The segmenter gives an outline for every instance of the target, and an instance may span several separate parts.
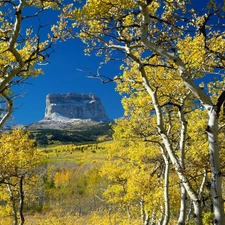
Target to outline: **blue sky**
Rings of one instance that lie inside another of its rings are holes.
[[[121,97],[115,90],[115,84],[113,83],[101,84],[100,80],[87,78],[87,73],[78,71],[77,69],[88,70],[94,73],[96,72],[101,58],[94,56],[89,57],[84,55],[83,50],[84,45],[78,38],[76,40],[71,40],[64,42],[58,42],[53,48],[57,51],[49,58],[50,64],[42,67],[45,74],[35,78],[31,78],[27,81],[31,84],[21,85],[15,88],[15,94],[23,93],[24,96],[16,99],[15,102],[15,109],[13,115],[13,120],[9,121],[8,124],[29,124],[40,120],[44,118],[45,106],[45,99],[47,94],[52,93],[67,93],[71,92],[84,93],[92,93],[100,98],[105,108],[108,115],[111,119],[119,118],[123,115],[123,111],[121,103]],[[118,74],[118,65],[113,65],[104,70],[105,75],[112,77]],[[51,12],[46,19],[52,24],[51,15],[55,16],[55,12]]]
[[[88,70],[94,73],[96,72],[101,58],[94,56],[89,57],[84,56],[83,49],[84,46],[80,40],[76,39],[77,40],[70,40],[66,42],[58,42],[54,47],[56,51],[50,58],[50,64],[43,67],[45,74],[36,78],[32,78],[27,81],[31,84],[21,85],[15,88],[15,94],[24,93],[24,96],[15,100],[15,109],[13,115],[14,119],[8,123],[13,124],[29,124],[40,120],[44,118],[45,106],[45,99],[47,94],[52,93],[67,93],[71,92],[84,93],[92,93],[100,98],[105,108],[108,115],[111,119],[120,118],[123,114],[123,109],[121,103],[121,97],[115,90],[115,84],[113,83],[101,84],[100,80],[86,78],[87,74],[78,71],[77,69]],[[42,23],[50,25],[56,23],[58,11],[48,11],[42,15]],[[113,64],[104,69],[104,75],[112,77],[119,73],[118,64]],[[31,23],[35,23],[35,19],[25,21],[24,30],[26,26],[30,27]],[[45,32],[45,36],[48,31],[49,33],[50,26],[47,26]],[[25,12],[32,15],[32,8]],[[198,2],[199,8],[201,8],[200,2]],[[66,2],[70,2],[70,0],[66,0]]]

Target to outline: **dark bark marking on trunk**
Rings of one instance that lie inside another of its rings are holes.
[[[220,96],[219,96],[216,106],[214,107],[217,114],[218,117],[221,109],[221,107],[224,103],[223,110],[225,106],[224,101],[225,103],[225,92],[224,90]]]

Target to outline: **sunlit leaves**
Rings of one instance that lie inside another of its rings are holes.
[[[13,176],[17,174],[18,173],[23,173],[23,171],[26,173],[40,163],[43,158],[43,153],[39,151],[40,150],[34,148],[34,140],[33,140],[29,138],[29,134],[24,132],[24,131],[20,129],[18,130],[13,130],[12,134],[8,133],[5,133],[1,135],[0,141],[1,145],[0,158],[1,163],[0,170],[0,175],[4,180],[4,176]]]
[[[56,0],[52,1],[46,0],[25,0],[25,4],[28,6],[36,7],[40,8],[49,9],[49,8],[52,9],[59,9],[60,4],[62,4],[62,0]]]
[[[43,73],[42,69],[37,64],[48,63],[48,58],[51,54],[52,40],[51,34],[46,38],[43,29],[46,23],[42,21],[41,15],[44,11],[52,9],[60,9],[61,0],[57,1],[35,0],[26,0],[16,1],[10,0],[0,2],[1,9],[0,14],[0,44],[1,42],[0,51],[0,96],[1,100],[6,102],[5,106],[3,110],[6,113],[1,117],[0,126],[2,126],[10,116],[13,108],[13,101],[11,98],[12,93],[11,88],[14,85],[20,83],[30,76],[36,76]]]
[[[30,194],[31,180],[35,178],[36,173],[35,170],[40,163],[41,163],[45,156],[42,152],[34,147],[34,140],[29,139],[29,133],[24,132],[21,128],[13,131],[10,133],[5,133],[1,134],[0,141],[0,191],[4,194],[1,194],[1,201],[5,201],[5,205],[2,206],[3,210],[6,214],[13,214],[14,223],[17,224],[18,219],[16,214],[20,214],[20,219],[22,222],[23,218],[24,196],[32,198]],[[7,210],[11,208],[11,211]]]
[[[68,184],[69,180],[70,179],[72,175],[72,171],[70,171],[66,170],[68,171],[57,172],[55,173],[54,178],[54,185],[57,187],[55,188],[59,187],[62,187]]]
[[[68,17],[65,13],[62,18],[71,20],[75,33],[86,45],[86,51],[88,55],[93,51],[104,57],[102,65],[106,65],[112,60],[121,60],[121,75],[114,78],[117,83],[117,89],[123,96],[122,102],[125,112],[125,118],[119,119],[114,126],[114,138],[123,144],[115,146],[114,153],[110,152],[109,162],[103,168],[103,174],[107,176],[111,185],[105,192],[105,197],[119,208],[128,205],[135,208],[137,201],[141,203],[141,197],[154,203],[155,212],[148,210],[152,216],[161,217],[157,210],[159,196],[165,191],[162,187],[164,181],[168,183],[163,175],[166,170],[168,163],[166,159],[168,156],[176,172],[169,171],[175,191],[177,187],[175,183],[182,183],[196,211],[194,216],[197,224],[201,224],[202,218],[201,212],[204,207],[200,203],[204,200],[202,196],[208,194],[208,190],[204,185],[212,172],[212,183],[215,191],[208,203],[213,200],[215,207],[219,206],[222,219],[224,215],[222,192],[216,200],[214,196],[221,192],[221,178],[217,144],[221,146],[222,141],[217,141],[217,118],[220,122],[224,121],[219,114],[221,105],[217,104],[224,88],[224,77],[222,76],[224,69],[224,13],[221,5],[217,5],[215,0],[204,2],[199,9],[194,1],[147,1],[93,1],[89,0],[78,9],[71,7],[65,9],[69,11]],[[158,194],[144,191],[147,184],[151,187],[154,182]],[[147,170],[151,175],[153,164],[156,168],[158,161],[162,165],[152,177],[147,176]],[[173,209],[179,194],[174,195],[170,193]],[[188,203],[186,197],[179,196],[184,205]],[[140,182],[142,189],[139,189],[138,181]],[[183,219],[182,224],[186,223],[184,216]],[[225,126],[221,124],[221,129]],[[173,188],[169,188],[171,193]],[[150,198],[155,195],[155,199]],[[220,223],[224,223],[223,218]]]
[[[185,38],[185,39],[178,42],[178,49],[180,56],[180,58],[189,66],[190,64],[190,69],[193,70],[199,70],[203,68],[203,63],[205,63],[206,58],[204,44],[204,37],[201,35],[198,36],[193,38],[194,37],[189,36]]]

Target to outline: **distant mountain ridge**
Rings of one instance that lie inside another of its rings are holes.
[[[100,123],[108,123],[113,120],[110,120],[100,99],[96,96],[92,94],[71,93],[61,94],[57,94],[53,93],[46,96],[46,103],[45,114],[44,119],[34,123],[24,126],[28,129],[73,129],[79,127],[87,126],[88,127],[93,126]]]
[[[27,125],[21,125],[7,126],[3,128],[3,131],[11,130],[20,127],[24,127],[25,129],[30,131],[31,137],[35,139],[37,145],[43,146],[51,144],[70,143],[78,143],[95,142],[100,140],[111,140],[112,136],[112,130],[109,122],[114,122],[109,118],[102,104],[100,99],[92,94],[66,93],[68,94],[50,94],[46,96],[46,103],[45,114],[44,119],[34,123]]]
[[[48,129],[52,129],[61,130],[65,129],[68,130],[72,130],[86,127],[90,127],[95,126],[101,123],[107,123],[114,122],[108,116],[102,103],[101,104],[101,99],[91,93],[89,94],[74,93],[58,94],[54,93],[46,95],[46,101],[45,114],[44,119],[34,123],[26,125],[21,125],[7,126],[3,128],[4,130],[13,129],[19,127],[23,127],[29,130]]]
[[[109,122],[109,118],[101,102],[100,98],[99,98],[92,94],[69,93],[65,94],[48,94],[46,97],[46,105],[45,116],[44,120],[53,120],[58,121],[62,119],[62,121],[64,121],[70,119],[76,119],[85,120],[90,119],[94,121]]]

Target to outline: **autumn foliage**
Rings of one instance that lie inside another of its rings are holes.
[[[212,0],[201,2],[178,0],[159,1],[155,0],[100,0],[86,0],[64,5],[58,23],[52,26],[55,41],[59,39],[80,38],[85,45],[85,55],[95,54],[102,58],[97,75],[92,75],[104,83],[116,81],[116,89],[122,96],[124,116],[113,123],[113,141],[80,146],[71,145],[46,147],[45,151],[51,156],[43,165],[39,182],[35,189],[39,197],[36,203],[43,216],[36,220],[40,224],[72,224],[72,219],[78,224],[141,224],[145,225],[166,224],[208,224],[221,225],[225,224],[224,207],[224,132],[225,101],[224,80],[225,40],[224,19],[224,2]],[[1,70],[14,76],[30,75],[30,71],[37,72],[32,66],[42,58],[41,52],[26,55],[32,38],[24,39],[24,51],[17,50],[14,38],[9,43],[3,39],[4,64],[13,61],[9,66],[10,70]],[[22,161],[14,165],[13,148],[19,142],[5,135],[5,144],[6,148],[2,149],[2,158],[3,183],[9,178],[3,175],[21,171],[14,167],[19,164],[26,169],[28,164],[27,154],[16,157]],[[120,75],[112,77],[99,73],[100,69],[116,60],[120,62]],[[52,7],[52,3],[36,1],[38,7]],[[2,92],[2,96],[9,105],[9,113],[11,108],[7,90]],[[36,41],[36,49],[47,49],[48,42],[37,45]],[[18,152],[24,150],[23,143],[16,148]],[[19,71],[23,68],[22,73],[14,69],[15,62]],[[2,24],[5,35],[8,30]],[[14,216],[16,206],[13,201]],[[27,30],[28,38],[31,31]],[[15,60],[10,59],[12,54]],[[34,222],[34,216],[30,221]]]
[[[213,214],[214,218],[212,224],[225,224],[223,196],[223,176],[221,158],[223,158],[223,148],[221,136],[224,128],[224,121],[222,115],[225,100],[224,83],[224,51],[225,45],[224,38],[225,32],[223,28],[224,18],[224,7],[222,1],[205,1],[197,4],[193,1],[152,1],[138,0],[124,1],[120,0],[110,1],[98,1],[90,0],[82,4],[68,4],[64,9],[58,25],[52,27],[56,35],[64,39],[78,37],[83,41],[86,47],[85,52],[88,56],[94,53],[102,58],[102,62],[99,67],[110,65],[111,61],[120,60],[122,75],[111,78],[99,73],[92,76],[101,79],[104,84],[114,80],[117,84],[117,90],[124,96],[123,101],[125,112],[125,117],[117,121],[115,136],[120,141],[124,142],[128,149],[123,151],[125,156],[115,156],[125,161],[117,166],[122,168],[127,163],[129,169],[124,171],[131,171],[129,162],[131,161],[132,169],[139,165],[136,160],[130,157],[126,158],[130,152],[135,152],[138,158],[137,145],[145,144],[143,148],[156,150],[164,165],[160,172],[161,184],[164,202],[158,211],[157,207],[152,211],[141,203],[143,224],[152,224],[157,223],[168,224],[173,217],[172,195],[170,188],[170,180],[178,179],[180,194],[179,210],[177,224],[186,224],[190,219],[200,225],[205,222],[204,215]],[[129,175],[124,173],[121,179],[121,183],[116,184],[115,196],[127,196]],[[119,198],[125,205],[129,205],[124,198]],[[212,211],[208,206],[212,204]]]

